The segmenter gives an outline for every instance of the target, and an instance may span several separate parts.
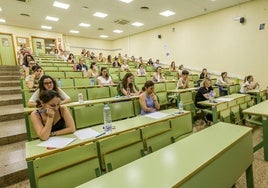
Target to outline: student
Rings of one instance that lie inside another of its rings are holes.
[[[200,85],[204,78],[209,78],[207,71],[207,69],[205,68],[203,68],[201,73],[200,74],[199,78],[198,85]]]
[[[175,61],[172,61],[169,67],[169,71],[176,71],[176,68]]]
[[[88,71],[88,67],[87,66],[84,62],[84,58],[80,58],[79,61],[79,62],[76,66],[76,70],[79,71],[84,71],[82,72],[87,71]]]
[[[119,83],[117,87],[118,95],[123,96],[135,96],[140,94],[133,82],[134,76],[132,73],[128,72],[129,73],[126,73],[124,77],[120,83]]]
[[[33,89],[38,88],[39,84],[39,81],[43,74],[42,69],[39,65],[34,65],[32,68],[32,74],[27,76],[25,79],[27,87],[30,89]]]
[[[181,76],[178,81],[177,84],[177,88],[180,89],[184,89],[189,88],[189,77],[188,79],[189,72],[187,70],[183,70]]]
[[[67,59],[67,62],[73,64],[75,64],[75,58],[73,54],[71,53],[70,53]]]
[[[184,71],[184,67],[182,63],[178,68],[178,70],[179,78],[182,74],[183,69]]]
[[[130,72],[130,68],[128,64],[127,65],[126,60],[123,59],[122,61],[121,68],[120,68],[122,72],[127,71],[125,72]]]
[[[56,81],[50,76],[48,75],[43,75],[39,81],[39,86],[37,90],[35,91],[31,97],[28,102],[28,107],[37,107],[37,102],[39,99],[39,95],[44,91],[48,90],[52,90],[57,91],[61,99],[61,104],[63,104],[71,102],[71,99],[64,91],[57,87]]]
[[[220,91],[221,95],[227,95],[227,89],[222,86],[229,84],[232,84],[232,82],[230,82],[227,78],[227,72],[222,72],[221,75],[217,80],[215,84],[215,85],[219,86]]]
[[[98,81],[98,85],[105,86],[103,85],[107,85],[114,84],[112,80],[111,76],[108,75],[107,68],[105,67],[101,67],[101,71],[97,79]]]
[[[253,77],[254,76],[250,75],[246,77],[243,84],[242,85],[240,89],[240,93],[247,93],[248,90],[256,89],[259,85],[257,81],[254,85],[253,81]]]
[[[156,94],[154,92],[154,84],[151,80],[147,80],[142,89],[143,93],[141,94],[139,98],[139,102],[141,107],[141,115],[147,114],[148,113],[153,112],[160,109],[160,106],[158,102]]]
[[[198,103],[198,102],[208,100],[210,98],[210,94],[213,94],[211,95],[215,96],[215,92],[214,92],[212,87],[211,84],[211,80],[208,78],[204,78],[203,82],[202,82],[201,86],[198,90],[195,97],[195,106],[202,109],[208,108],[207,106],[203,106],[199,104]],[[212,120],[212,118],[211,114],[207,114],[204,119],[207,124],[210,125]]]
[[[92,62],[90,66],[90,68],[88,72],[88,77],[98,77],[99,73],[97,63],[96,62]]]
[[[156,69],[156,71],[153,75],[153,82],[158,82],[165,81],[165,78],[162,72],[162,67],[160,66],[159,65]]]
[[[75,124],[71,114],[69,110],[66,106],[61,106],[61,100],[59,95],[57,91],[51,90],[47,90],[42,92],[39,98],[41,103],[41,107],[38,109],[32,112],[30,116],[31,122],[32,120],[33,127],[36,133],[41,140],[47,140],[49,137],[54,136],[62,135],[72,133],[75,131]]]
[[[146,73],[147,75],[145,68],[144,70],[143,64],[139,64],[139,66],[136,72],[137,76],[146,76]]]

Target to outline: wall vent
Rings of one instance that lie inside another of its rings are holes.
[[[16,1],[27,3],[28,3],[32,0],[18,0]]]
[[[117,19],[119,20],[115,20],[114,23],[121,24],[121,25],[125,25],[129,23],[129,21],[121,19]]]

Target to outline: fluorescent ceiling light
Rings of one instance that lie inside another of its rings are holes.
[[[0,11],[1,13],[2,9],[0,6]]]
[[[0,19],[1,24],[2,23],[5,23],[7,21],[4,19]]]
[[[41,25],[41,28],[44,29],[49,29],[49,30],[53,28],[50,26]]]
[[[117,30],[113,30],[113,32],[118,33],[122,33],[124,31],[120,30],[116,29]]]
[[[134,0],[120,0],[121,2],[128,3],[132,2]]]
[[[65,9],[67,9],[71,6],[68,4],[67,4],[55,1],[53,4],[54,7]]]
[[[101,35],[98,37],[104,38],[108,38],[108,36],[106,35]]]
[[[131,24],[134,26],[135,26],[139,27],[145,24],[139,22],[135,22]]]
[[[84,27],[90,27],[90,24],[84,23],[80,23],[79,26]]]
[[[75,33],[76,34],[80,32],[77,30],[71,30],[68,32],[73,33]]]
[[[103,18],[107,16],[107,14],[99,12],[97,12],[93,14],[94,16]]]
[[[58,21],[60,19],[56,17],[46,16],[46,20],[54,21]]]
[[[165,11],[160,13],[160,15],[168,17],[175,14],[175,12],[168,10]]]

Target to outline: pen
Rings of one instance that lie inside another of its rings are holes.
[[[96,136],[96,138],[97,138],[105,134],[105,132],[102,133]]]

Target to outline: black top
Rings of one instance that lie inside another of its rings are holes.
[[[209,77],[207,75],[205,76],[203,72],[201,72],[200,77],[200,79],[203,79]]]
[[[82,64],[78,64],[77,63],[76,68],[78,71],[82,71],[83,67],[85,70],[88,70],[88,67],[84,64],[80,65]]]
[[[59,107],[59,111],[60,117],[61,117],[59,121],[55,123],[52,127],[51,132],[53,132],[66,128],[65,121],[61,114],[60,108]],[[38,109],[37,112],[39,115],[41,119],[43,126],[45,126],[44,122],[43,121],[43,117],[42,119],[41,113]]]
[[[195,104],[198,108],[199,107],[201,106],[197,104],[198,102],[208,100],[202,95],[209,93],[211,92],[209,91],[213,91],[213,89],[211,86],[207,89],[204,87],[200,87],[197,92],[195,98]]]

